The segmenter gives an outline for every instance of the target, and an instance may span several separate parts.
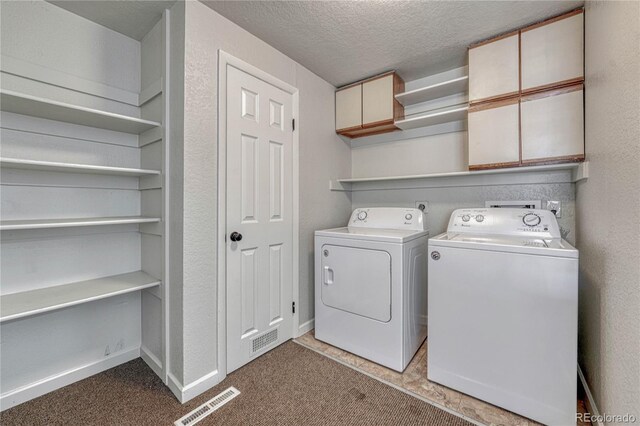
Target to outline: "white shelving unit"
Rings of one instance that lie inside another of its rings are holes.
[[[94,301],[158,286],[161,281],[141,271],[134,272],[56,286],[0,296],[0,322],[13,320]]]
[[[361,190],[387,189],[397,185],[402,185],[409,181],[416,181],[416,187],[427,186],[471,186],[487,184],[487,178],[497,178],[496,183],[501,184],[513,183],[515,175],[528,175],[528,183],[549,183],[545,176],[555,172],[569,172],[559,178],[563,182],[577,182],[588,178],[589,162],[571,163],[482,170],[478,171],[465,171],[399,176],[356,178],[346,178],[330,181],[330,190],[347,192]]]
[[[170,14],[167,10],[141,40],[123,36],[47,2],[15,2],[7,6],[8,16],[18,17],[7,21],[2,30],[21,41],[20,48],[6,53],[12,61],[0,63],[0,101],[3,154],[0,158],[2,219],[0,226],[2,233],[2,281],[0,289],[0,313],[2,349],[0,410],[2,410],[140,356],[166,384],[168,371],[167,319],[168,299],[167,267],[168,199],[166,181],[169,159],[167,124],[168,117]],[[39,31],[21,22],[39,23]],[[37,55],[43,46],[47,46],[47,55]],[[74,55],[54,55],[58,52],[74,51]]]
[[[128,133],[139,134],[151,129],[161,126],[161,123],[128,116],[70,104],[40,97],[29,95],[3,89],[0,93],[0,102],[4,111],[46,119],[110,130]]]
[[[78,227],[116,225],[151,223],[158,223],[162,219],[154,217],[131,216],[125,217],[108,217],[86,218],[60,219],[28,220],[6,220],[0,221],[0,230],[4,231],[11,230],[44,229]]]
[[[157,170],[103,166],[43,161],[9,158],[4,158],[0,157],[0,167],[8,169],[34,170],[43,171],[89,174],[112,175],[141,177],[144,176],[156,176],[162,173]]]
[[[413,129],[423,127],[431,126],[444,123],[465,120],[467,119],[468,104],[462,104],[451,107],[429,111],[423,113],[410,116],[395,122],[396,126],[403,130]]]
[[[428,86],[404,92],[396,95],[395,97],[402,105],[407,106],[416,104],[464,92],[468,91],[468,76],[462,76],[444,82],[428,85]]]

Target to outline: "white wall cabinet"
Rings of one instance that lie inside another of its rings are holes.
[[[383,122],[387,123],[394,120],[394,103],[396,102],[394,96],[394,74],[389,74],[385,76],[377,79],[367,81],[362,84],[362,113],[363,127],[371,127]]]
[[[520,161],[519,132],[519,102],[517,98],[473,107],[469,110],[468,119],[469,165],[469,169],[473,170],[489,168],[518,166]]]
[[[566,90],[562,90],[557,93],[544,93],[523,97],[521,107],[522,163],[530,163],[572,161],[579,161],[584,159],[584,126],[583,103],[583,90],[581,85]]]
[[[583,81],[584,75],[584,27],[583,12],[581,9],[562,16],[521,30],[521,63],[522,85],[521,89],[523,93],[545,89],[554,86],[570,84]]]
[[[362,84],[358,84],[341,90],[337,91],[335,96],[336,126],[336,132],[353,130],[362,128]]]
[[[345,87],[336,91],[336,132],[347,137],[356,137],[372,135],[397,130],[395,121],[404,118],[404,106],[395,99],[395,95],[404,91],[404,81],[394,72],[389,72]]]
[[[517,32],[509,35],[475,45],[469,48],[469,100],[470,104],[513,96],[519,94],[519,35]]]

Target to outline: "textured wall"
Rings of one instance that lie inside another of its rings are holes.
[[[353,208],[363,207],[384,206],[415,207],[415,201],[429,201],[429,211],[426,217],[426,222],[431,236],[435,236],[445,231],[451,214],[456,208],[483,207],[486,200],[544,200],[560,200],[562,204],[562,218],[558,221],[564,232],[568,232],[567,239],[571,243],[575,241],[574,184],[566,183],[564,184],[508,185],[474,186],[470,187],[438,188],[364,191],[353,192]]]
[[[633,413],[640,418],[640,256],[640,79],[640,2],[586,2],[586,155],[591,163],[589,180],[577,185],[577,241],[580,252],[580,362],[600,411],[609,414]]]
[[[333,131],[334,100],[333,87],[262,41],[198,2],[186,2],[184,80],[184,143],[182,168],[184,182],[182,227],[183,259],[182,294],[185,310],[183,318],[183,384],[188,384],[218,369],[217,302],[217,159],[217,84],[218,50],[221,49],[300,89],[300,186],[301,244],[300,249],[301,267],[300,293],[303,298],[299,311],[301,323],[312,317],[312,304],[309,300],[313,284],[312,275],[308,271],[311,245],[307,243],[313,231],[324,225],[332,225],[347,222],[351,201],[343,194],[328,192],[328,177],[348,176],[350,172],[350,152]],[[318,200],[323,200],[323,206],[317,206]]]

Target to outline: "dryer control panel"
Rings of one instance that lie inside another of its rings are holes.
[[[348,226],[350,227],[392,229],[397,229],[416,230],[421,231],[425,230],[424,217],[421,210],[414,208],[373,207],[369,208],[358,208],[353,211]]]
[[[560,230],[555,216],[551,211],[534,209],[506,208],[478,208],[476,209],[457,209],[452,213],[447,230],[448,233],[465,233],[521,236],[536,236],[544,239],[561,238]]]

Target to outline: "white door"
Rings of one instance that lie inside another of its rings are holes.
[[[292,337],[292,241],[293,237],[292,198],[293,139],[292,118],[293,98],[291,94],[229,65],[227,76],[227,232],[226,239],[227,309],[227,374]]]

